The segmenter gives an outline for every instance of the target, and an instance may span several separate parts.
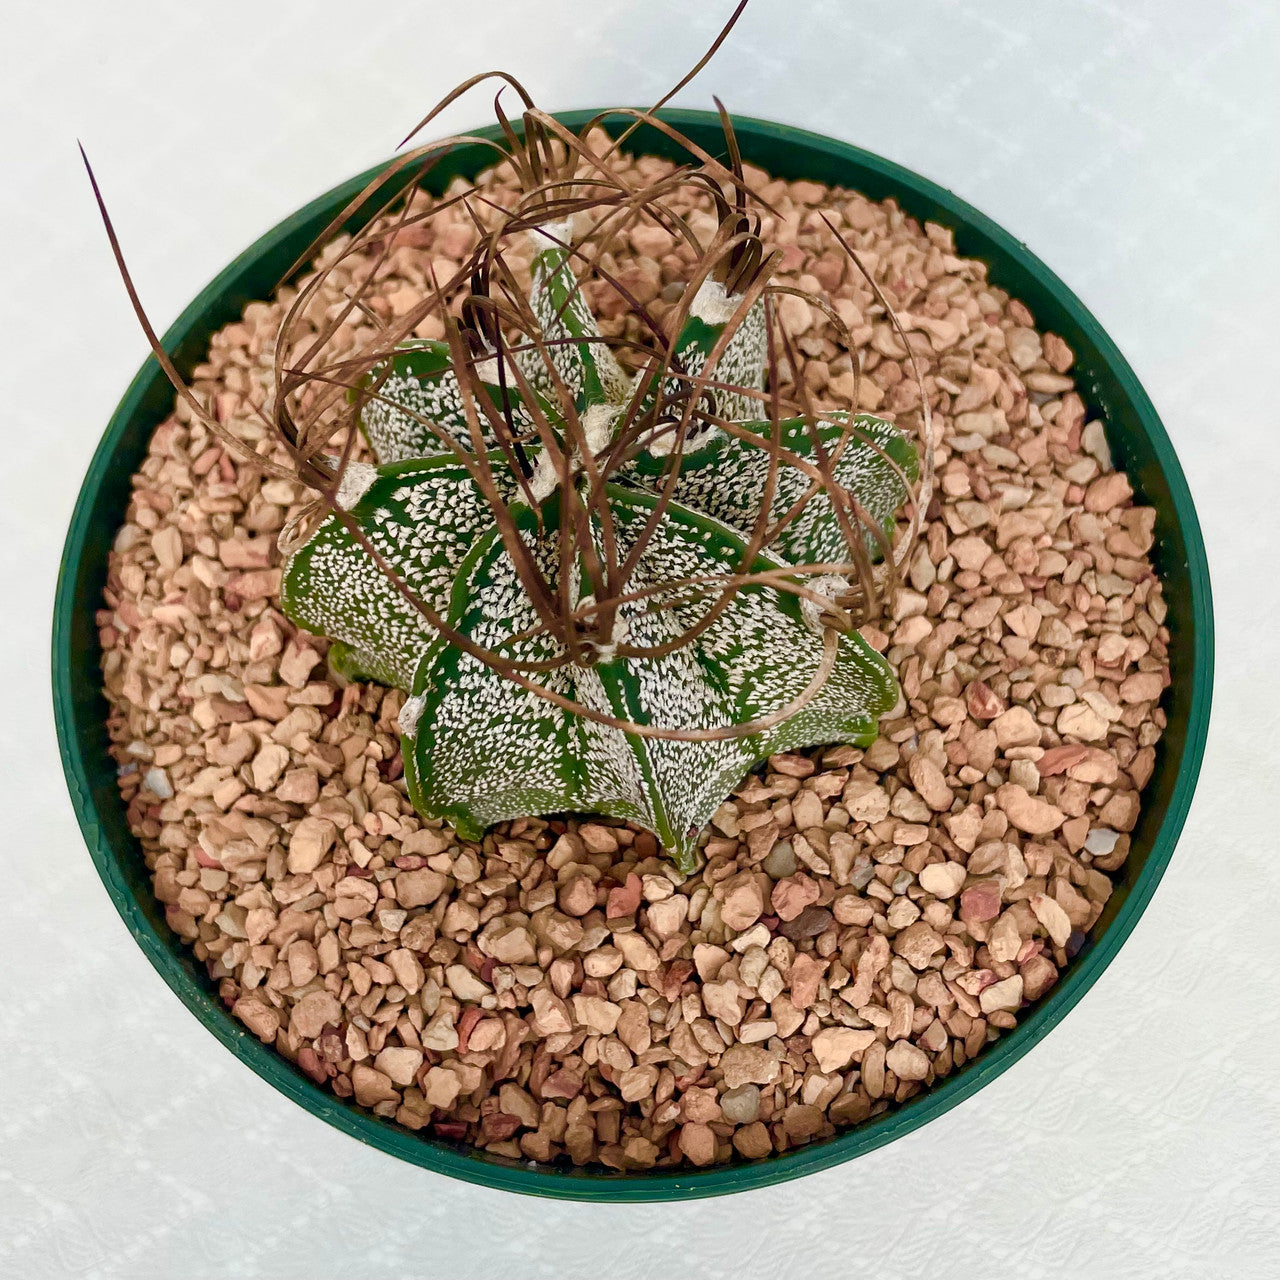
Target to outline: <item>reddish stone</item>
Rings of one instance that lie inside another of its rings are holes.
[[[613,919],[634,915],[640,906],[642,893],[642,883],[640,877],[634,872],[628,875],[624,884],[609,890],[606,907],[606,918]]]

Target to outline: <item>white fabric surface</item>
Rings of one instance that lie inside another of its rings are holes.
[[[1263,375],[1276,367],[1277,7],[1269,0],[1062,0],[1058,4],[755,0],[726,48],[678,102],[777,118],[857,142],[948,184],[1025,240],[1082,295],[1132,361],[1164,417],[1200,508],[1214,573],[1220,641],[1215,716],[1199,793],[1174,861],[1145,917],[1104,978],[1046,1042],[980,1094],[909,1138],[820,1176],[743,1196],[681,1205],[598,1207],[538,1201],[475,1188],[406,1166],[344,1137],[281,1097],[214,1042],[163,985],[124,931],[82,848],[56,758],[47,689],[48,614],[65,524],[94,443],[144,351],[97,221],[73,139],[86,141],[148,307],[161,329],[238,250],[305,200],[384,155],[445,88],[478,69],[510,68],[551,108],[653,100],[700,54],[731,5],[658,0],[343,5],[330,0],[222,0],[222,4],[10,0],[0,35],[0,207],[7,257],[0,324],[6,465],[0,468],[6,708],[0,727],[6,819],[0,948],[0,1273],[5,1277],[584,1277],[873,1275],[879,1277],[1273,1277],[1280,1274],[1279,941],[1276,821],[1277,596],[1274,557],[1280,542],[1275,398]],[[482,96],[452,111],[449,128],[481,122],[489,110]]]

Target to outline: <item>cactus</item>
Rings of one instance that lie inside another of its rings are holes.
[[[330,663],[344,675],[392,684],[409,695],[399,716],[406,778],[414,806],[474,839],[497,820],[573,810],[613,815],[653,830],[684,871],[692,869],[698,832],[752,765],[771,754],[825,742],[869,743],[899,695],[891,669],[854,629],[839,634],[824,624],[822,591],[848,586],[835,574],[810,576],[805,595],[784,588],[788,569],[841,562],[849,554],[831,489],[822,485],[768,549],[750,545],[763,513],[774,522],[812,488],[815,456],[837,454],[831,475],[871,519],[861,535],[871,556],[888,537],[918,466],[914,448],[894,424],[865,415],[800,416],[774,423],[761,417],[766,387],[766,301],[730,293],[710,274],[697,287],[671,355],[682,374],[626,374],[597,329],[572,268],[567,223],[528,227],[535,245],[530,302],[541,339],[518,350],[459,355],[459,342],[405,342],[365,380],[360,422],[378,465],[348,463],[336,499],[348,522],[332,511],[287,560],[281,603],[296,624],[334,639]],[[566,646],[546,629],[496,519],[479,464],[500,496],[524,553],[540,568],[546,586],[586,617],[595,605],[583,559],[612,541],[614,562],[633,562],[607,627],[566,659]],[[543,673],[538,693],[442,636],[401,586],[479,648]],[[687,385],[714,379],[717,419],[694,430],[661,408]],[[562,558],[554,531],[584,513],[591,528],[576,556]],[[649,424],[638,448],[618,460],[621,424]],[[718,604],[706,585],[734,573],[750,578]],[[504,419],[525,442],[516,464],[499,439]],[[582,503],[591,486],[603,487],[603,501]]]

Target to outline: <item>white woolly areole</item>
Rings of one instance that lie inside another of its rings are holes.
[[[418,723],[425,708],[425,698],[420,695],[408,697],[397,715],[397,722],[402,735],[412,737],[416,735]]]
[[[612,439],[613,425],[622,410],[619,406],[607,405],[591,405],[583,415],[581,421],[585,444],[593,456],[605,449]],[[560,486],[560,476],[556,461],[544,451],[535,462],[533,472],[528,481],[528,487],[535,503],[541,503]],[[570,469],[573,475],[582,469],[576,462],[571,460]]]
[[[475,372],[482,382],[492,385],[499,385],[499,368],[496,354],[477,362],[474,366]],[[504,357],[503,364],[507,386],[514,388],[517,380],[512,364]]]
[[[613,661],[616,657],[617,646],[627,640],[630,636],[630,626],[628,621],[619,614],[615,614],[609,639],[606,643],[593,642],[592,646],[596,653],[599,661],[605,663]],[[583,603],[594,602],[594,596],[587,596],[583,598]]]
[[[607,447],[612,438],[613,426],[621,412],[621,406],[602,404],[592,404],[580,418],[587,447],[593,456],[598,454]]]
[[[630,623],[619,614],[615,616],[614,624],[611,630],[611,641],[615,644],[621,643],[630,637]]]
[[[804,584],[811,590],[833,604],[836,597],[848,589],[848,583],[845,578],[835,575],[821,575],[810,579]],[[821,635],[825,629],[822,619],[822,607],[812,600],[800,597],[800,605],[802,617],[810,630],[816,634]]]
[[[528,229],[527,234],[537,250],[542,251],[549,248],[562,249],[572,244],[572,224],[570,219],[558,222],[548,222],[542,226]]]
[[[336,493],[336,502],[343,510],[350,510],[368,490],[377,478],[378,474],[376,467],[360,461],[352,461],[347,464]]]
[[[535,503],[539,504],[552,494],[559,485],[560,478],[555,464],[548,454],[544,453],[540,455],[535,463],[533,472],[528,481],[528,487]]]
[[[730,320],[742,299],[742,295],[729,295],[722,284],[711,279],[705,279],[699,287],[690,307],[689,315],[710,326],[723,325]]]
[[[678,422],[661,423],[647,441],[646,448],[654,457],[667,457],[675,451],[678,432]],[[695,452],[705,446],[719,429],[713,423],[700,431],[686,434],[683,450],[686,455]]]
[[[651,454],[658,457],[667,457],[674,451],[677,434],[677,424],[672,421],[659,424],[653,433],[646,442],[646,447]]]

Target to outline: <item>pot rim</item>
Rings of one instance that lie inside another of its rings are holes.
[[[607,1173],[538,1167],[422,1136],[344,1102],[317,1084],[233,1019],[190,955],[129,885],[122,862],[140,854],[135,840],[114,840],[88,770],[89,755],[106,741],[93,612],[99,607],[104,576],[90,560],[101,547],[103,486],[120,479],[116,455],[136,417],[165,416],[163,374],[149,356],[116,408],[90,464],[70,522],[56,588],[52,638],[53,703],[60,754],[78,824],[110,899],[148,960],[183,1003],[238,1059],[286,1096],[336,1128],[399,1159],[483,1186],[553,1198],[620,1203],[694,1198],[755,1189],[832,1167],[916,1130],[968,1098],[1026,1054],[1066,1016],[1112,960],[1142,914],[1167,866],[1191,802],[1207,736],[1214,664],[1213,620],[1207,559],[1194,504],[1171,442],[1148,396],[1120,351],[1074,293],[1022,243],[952,192],[894,162],[827,136],[751,117],[734,117],[744,157],[782,176],[810,178],[862,191],[876,200],[892,194],[909,216],[941,222],[956,232],[958,254],[986,261],[992,282],[1026,302],[1034,294],[1038,327],[1063,332],[1076,350],[1081,394],[1094,410],[1101,401],[1110,443],[1117,413],[1143,438],[1153,458],[1152,477],[1167,490],[1163,503],[1146,493],[1175,538],[1160,556],[1162,577],[1185,576],[1190,599],[1176,603],[1190,632],[1191,669],[1178,672],[1179,696],[1187,704],[1182,749],[1168,742],[1156,770],[1177,769],[1158,829],[1113,918],[1069,965],[1054,989],[1020,1023],[967,1066],[913,1099],[828,1140],[758,1161],[671,1172]],[[202,357],[209,333],[252,299],[241,287],[246,273],[312,228],[319,229],[384,166],[379,165],[333,188],[272,228],[229,264],[187,307],[162,338],[165,349],[194,361]],[[432,176],[474,175],[493,157],[478,146],[458,147]],[[670,108],[661,117],[685,132],[720,128],[715,112]],[[577,129],[598,111],[556,113],[569,128]],[[659,135],[642,133],[637,154],[661,152]],[[92,657],[91,691],[77,677]],[[501,136],[493,126],[471,136]],[[1087,351],[1094,368],[1088,372],[1080,358]]]

